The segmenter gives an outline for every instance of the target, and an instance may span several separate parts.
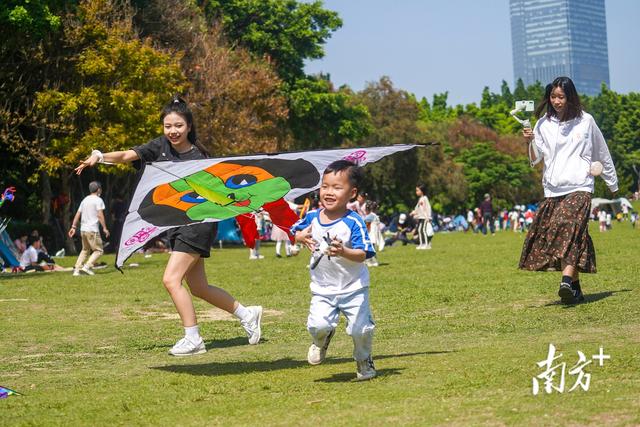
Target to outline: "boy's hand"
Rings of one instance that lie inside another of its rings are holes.
[[[297,232],[296,231],[295,239],[296,243],[300,243],[307,247],[310,251],[314,252],[316,243],[312,236],[311,229],[311,225],[305,229]]]
[[[331,256],[339,256],[343,254],[344,252],[344,247],[343,243],[340,239],[334,238],[333,238],[330,245],[328,249],[328,255]]]

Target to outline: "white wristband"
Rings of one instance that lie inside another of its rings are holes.
[[[92,156],[95,155],[98,157],[98,162],[100,163],[104,163],[104,157],[102,153],[98,150],[93,150],[91,153]]]

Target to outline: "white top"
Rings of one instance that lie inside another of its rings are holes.
[[[429,200],[426,195],[422,195],[419,199],[413,211],[416,215],[416,219],[431,219],[431,208]]]
[[[23,253],[21,256],[20,261],[20,266],[24,268],[31,265],[33,263],[37,263],[38,257],[38,252],[33,246],[29,246]]]
[[[590,173],[591,162],[600,161],[603,165],[603,171],[601,176],[611,191],[615,192],[618,188],[618,182],[615,168],[606,143],[602,134],[591,115],[583,111],[582,116],[562,123],[555,117],[543,116],[536,124],[534,131],[535,143],[544,158],[544,165],[542,181],[545,197],[556,197],[579,191],[594,192],[594,178]]]
[[[316,267],[310,271],[311,277],[310,287],[313,294],[325,296],[351,293],[369,286],[369,273],[365,264],[352,261],[342,257],[329,257],[324,255]],[[313,239],[319,244],[328,234],[330,238],[337,238],[344,242],[345,247],[364,250],[368,259],[376,255],[368,235],[364,221],[360,215],[349,209],[341,219],[325,224],[321,223],[319,217],[320,210],[315,210],[310,212],[303,218],[296,222],[291,229],[292,233],[306,229],[310,224]]]
[[[598,214],[598,218],[600,222],[605,222],[607,216],[606,211],[602,210],[600,210]]]
[[[99,226],[98,211],[106,209],[103,201],[99,196],[91,194],[83,199],[78,210],[81,214],[81,224],[80,231],[91,232],[99,232]]]

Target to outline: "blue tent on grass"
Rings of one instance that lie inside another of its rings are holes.
[[[4,262],[6,266],[13,267],[17,267],[20,265],[18,259],[17,260],[18,255],[17,250],[11,239],[6,231],[3,231],[0,235],[0,256]]]
[[[238,228],[236,224],[236,221],[233,217],[228,219],[224,220],[217,223],[217,232],[215,240],[219,242],[227,242],[239,244],[242,244],[243,240],[238,231]]]

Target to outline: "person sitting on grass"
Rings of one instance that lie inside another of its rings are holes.
[[[20,260],[20,268],[22,272],[33,271],[43,271],[62,270],[62,267],[55,265],[49,257],[44,252],[40,251],[42,245],[41,238],[38,236],[31,235],[29,238],[29,245],[26,250],[22,254]],[[43,261],[48,264],[40,265]]]
[[[312,253],[310,268],[311,280],[310,286],[312,294],[307,326],[313,341],[308,351],[308,363],[318,365],[324,361],[329,344],[337,326],[340,313],[344,314],[347,319],[346,333],[352,337],[354,345],[353,355],[357,366],[357,380],[367,380],[375,377],[376,373],[372,358],[372,340],[375,327],[369,305],[369,273],[364,261],[376,255],[368,235],[362,216],[347,208],[348,201],[356,197],[362,173],[355,163],[344,160],[340,160],[330,164],[324,172],[320,189],[321,208],[310,212],[292,226],[291,232],[295,233],[296,241],[306,246]]]

